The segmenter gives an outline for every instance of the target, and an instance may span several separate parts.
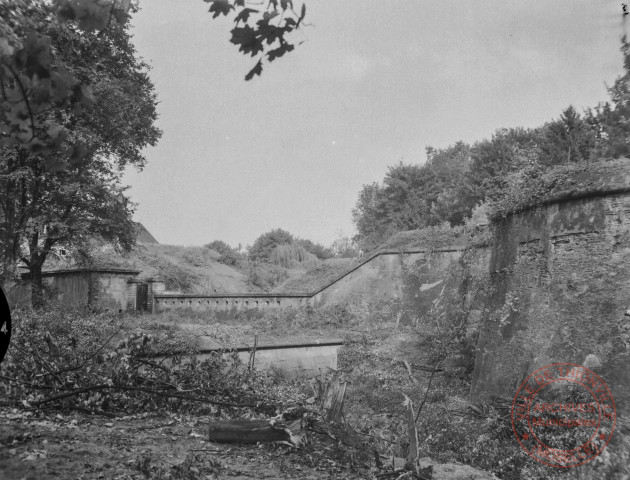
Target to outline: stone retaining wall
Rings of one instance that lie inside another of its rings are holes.
[[[513,213],[497,224],[489,271],[494,289],[487,302],[480,335],[472,388],[472,401],[482,402],[497,397],[512,398],[522,380],[538,368],[557,362],[584,365],[596,371],[613,391],[618,411],[629,411],[630,395],[630,320],[626,313],[630,305],[630,163],[625,160],[594,166],[592,170],[580,174],[569,190],[557,193],[551,198]]]

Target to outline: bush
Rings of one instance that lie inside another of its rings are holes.
[[[297,239],[295,242],[304,248],[308,252],[315,255],[318,258],[324,260],[330,258],[334,256],[331,250],[318,243],[315,243],[310,240],[306,239]]]
[[[310,253],[303,247],[297,243],[290,244],[279,245],[272,250],[269,260],[272,264],[287,268],[294,268],[301,264],[308,264],[312,265],[316,263],[317,258],[314,254]]]
[[[251,264],[248,275],[248,282],[253,286],[259,288],[264,291],[269,291],[284,281],[288,277],[288,273],[284,268],[268,264],[257,264]]]
[[[217,261],[226,265],[235,266],[239,266],[246,262],[247,257],[236,249],[232,247],[225,242],[220,240],[216,240],[204,246],[205,247],[218,253],[219,255]]]

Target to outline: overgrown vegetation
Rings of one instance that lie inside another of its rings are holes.
[[[288,278],[288,273],[286,269],[278,266],[262,263],[254,263],[249,266],[248,281],[252,286],[264,291],[269,291],[281,283]]]
[[[219,255],[217,261],[224,264],[232,266],[241,266],[248,260],[245,254],[240,253],[240,244],[238,249],[232,247],[224,241],[216,240],[204,246],[205,247],[218,253]]]
[[[76,410],[88,413],[123,415],[152,411],[162,413],[173,412],[203,414],[215,413],[220,407],[225,415],[243,416],[243,408],[253,414],[269,414],[289,404],[293,405],[301,400],[299,393],[288,390],[277,382],[273,375],[240,368],[237,358],[219,353],[204,361],[195,360],[196,347],[192,338],[174,329],[148,331],[134,328],[131,319],[104,313],[92,313],[88,309],[56,310],[44,313],[21,310],[15,312],[11,347],[2,365],[2,381],[10,386],[8,394],[2,399],[2,405],[34,409],[54,408],[58,411]]]
[[[425,315],[399,316],[407,308],[399,301],[383,301],[361,307],[340,305],[317,309],[307,307],[267,310],[263,314],[243,313],[235,320],[220,321],[207,314],[165,314],[138,317],[95,313],[85,310],[40,312],[20,311],[15,315],[14,340],[0,375],[5,388],[0,402],[14,412],[95,414],[133,419],[135,414],[154,414],[169,418],[185,416],[195,425],[195,418],[268,418],[292,405],[312,405],[314,389],[307,381],[291,381],[275,372],[250,371],[230,355],[215,355],[204,361],[185,361],[182,353],[196,353],[196,335],[209,335],[222,345],[239,343],[255,334],[340,336],[346,339],[338,358],[342,382],[348,382],[343,429],[336,431],[332,447],[313,437],[311,445],[295,453],[305,465],[329,465],[338,474],[353,471],[357,478],[368,478],[395,462],[399,467],[409,448],[403,393],[414,401],[421,456],[443,463],[459,462],[494,473],[503,480],[565,478],[566,471],[553,471],[531,459],[515,442],[509,419],[509,402],[498,400],[484,405],[472,405],[468,400],[475,341],[471,320],[487,286],[479,278],[470,280],[464,296],[456,283],[438,292]],[[620,448],[610,445],[606,455],[594,461],[591,467],[602,478],[624,470]],[[203,478],[196,471],[214,471],[203,460],[191,456],[178,466],[193,478]],[[165,467],[153,456],[143,454],[145,470],[151,475],[174,473],[170,465]],[[450,268],[454,278],[463,278],[464,263],[453,263]],[[170,362],[154,356],[157,351],[174,353]],[[382,469],[375,468],[373,451],[378,453]]]

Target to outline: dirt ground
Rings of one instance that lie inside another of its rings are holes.
[[[366,472],[352,471],[353,466],[349,463],[345,465],[320,453],[335,449],[333,445],[314,448],[306,447],[298,451],[283,445],[235,445],[211,443],[206,440],[208,420],[194,417],[161,417],[152,415],[127,417],[115,419],[85,415],[64,416],[56,414],[37,416],[4,410],[0,414],[0,478],[5,479],[143,479],[148,478],[201,479],[231,478],[235,479],[262,478],[282,479],[365,478]]]

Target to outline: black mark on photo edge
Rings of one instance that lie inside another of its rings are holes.
[[[2,289],[0,287],[0,363],[1,363],[8,349],[11,335],[11,320],[8,302]]]

